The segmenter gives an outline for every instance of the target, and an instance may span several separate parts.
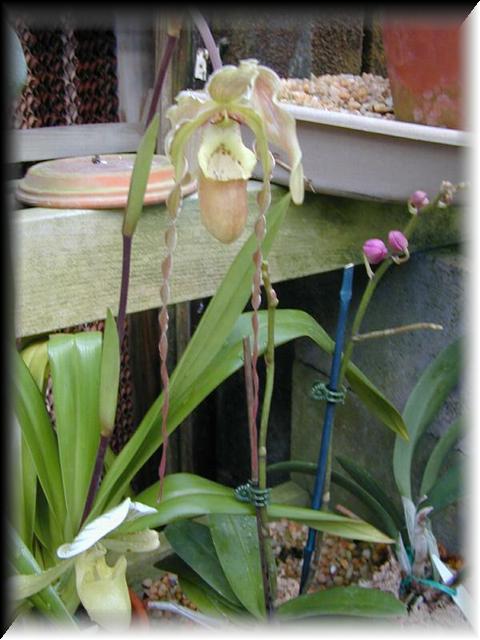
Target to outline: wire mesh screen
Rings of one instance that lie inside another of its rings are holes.
[[[48,30],[30,25],[22,18],[16,18],[14,26],[24,51],[28,69],[27,84],[17,102],[14,112],[13,128],[31,128],[61,125],[118,122],[118,113],[116,42],[114,31],[108,30],[75,29],[67,20],[62,21],[62,28]]]

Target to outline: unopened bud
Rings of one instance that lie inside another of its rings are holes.
[[[416,214],[421,209],[426,206],[430,203],[430,201],[427,195],[424,191],[416,190],[410,197],[408,203],[408,208],[411,214]]]
[[[398,230],[391,230],[388,235],[388,243],[393,251],[400,253],[405,253],[408,248],[408,240],[402,232]]]
[[[387,248],[382,240],[374,238],[366,241],[363,246],[363,251],[367,259],[370,264],[377,264],[381,262],[388,256],[388,252]]]

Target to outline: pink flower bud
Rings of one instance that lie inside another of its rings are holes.
[[[418,210],[428,205],[430,201],[427,195],[424,191],[417,190],[410,196],[409,200],[409,204],[414,209]]]
[[[388,253],[387,248],[382,240],[374,238],[366,241],[363,246],[363,251],[367,259],[370,264],[377,264],[383,261],[387,257]]]
[[[408,248],[408,240],[401,231],[395,230],[391,230],[388,235],[388,242],[392,250],[398,253],[405,253]]]

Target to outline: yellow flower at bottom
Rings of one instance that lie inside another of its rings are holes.
[[[108,630],[128,629],[131,619],[131,605],[126,578],[127,561],[125,557],[121,556],[112,568],[105,561],[106,548],[98,544],[80,555],[76,560],[75,564],[77,593],[91,620]]]

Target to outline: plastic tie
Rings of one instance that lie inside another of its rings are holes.
[[[429,579],[420,578],[413,575],[409,575],[402,579],[402,586],[407,587],[413,582],[419,583],[441,591],[451,597],[457,596],[457,589],[441,583],[437,581]]]
[[[335,403],[344,403],[346,395],[346,390],[345,386],[342,390],[335,391],[329,388],[327,384],[323,382],[315,382],[312,386],[311,393],[311,397],[316,400],[324,400],[328,402]]]
[[[249,480],[248,482],[239,486],[234,490],[234,494],[237,500],[251,504],[257,507],[264,507],[268,505],[270,501],[271,488],[261,489],[257,487]]]

